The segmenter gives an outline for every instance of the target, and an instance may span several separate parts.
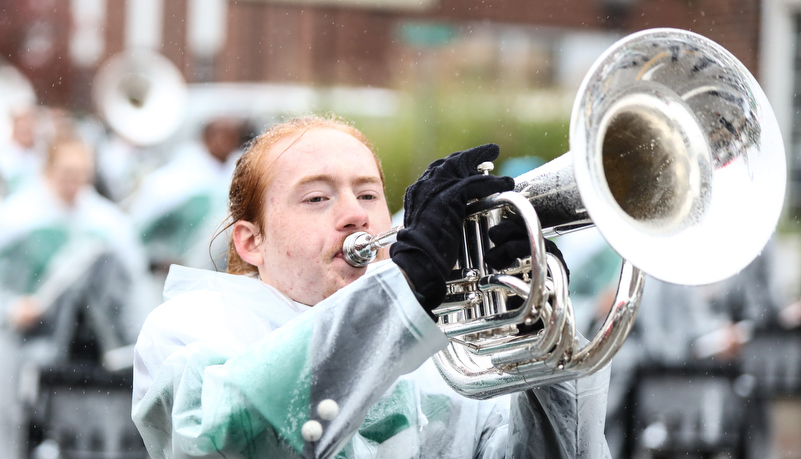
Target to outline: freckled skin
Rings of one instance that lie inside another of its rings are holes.
[[[271,167],[277,172],[266,193],[269,198],[265,211],[264,232],[261,236],[258,248],[264,262],[258,267],[261,279],[301,303],[314,305],[364,274],[366,268],[353,268],[341,257],[340,252],[344,238],[355,231],[366,231],[373,234],[389,229],[391,222],[377,164],[370,150],[355,138],[338,130],[326,128],[308,130],[295,144],[296,136],[281,140],[272,147],[266,161],[271,162],[277,156]]]

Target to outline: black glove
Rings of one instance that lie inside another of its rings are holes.
[[[491,267],[498,270],[508,267],[518,258],[529,256],[531,252],[526,229],[521,218],[513,214],[488,230],[488,237],[496,245],[485,253],[485,261]],[[545,250],[557,257],[565,268],[566,275],[569,283],[570,272],[560,250],[552,240],[545,239]]]
[[[497,159],[500,148],[492,143],[467,150],[454,153],[445,158],[434,161],[417,181],[407,188],[404,198],[404,228],[397,234],[397,241],[390,247],[390,254],[393,260],[404,272],[421,304],[434,319],[431,311],[443,302],[446,291],[446,282],[457,259],[461,245],[463,224],[466,212],[466,205],[470,201],[513,189],[514,183],[513,178],[484,175],[476,170],[480,163]]]

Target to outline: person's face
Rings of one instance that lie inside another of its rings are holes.
[[[66,204],[73,205],[79,192],[92,181],[93,162],[90,156],[79,143],[62,145],[52,164],[48,166],[47,175],[48,180],[56,195]]]
[[[21,146],[29,149],[33,147],[35,143],[35,131],[36,115],[33,109],[28,109],[14,117],[12,137]]]
[[[204,135],[204,141],[210,154],[222,162],[226,161],[229,155],[235,151],[239,146],[239,128],[237,124],[232,121],[216,121],[208,128]]]
[[[264,263],[258,268],[262,280],[280,290],[298,302],[313,305],[360,277],[367,268],[354,268],[347,264],[340,252],[344,240],[351,232],[364,231],[373,234],[389,229],[391,221],[377,164],[371,151],[354,137],[335,129],[317,128],[308,131],[293,145],[296,135],[283,139],[273,146],[266,160],[275,162],[270,166],[275,174],[266,191],[264,231],[258,248]]]

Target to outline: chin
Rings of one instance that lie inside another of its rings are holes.
[[[363,276],[366,270],[363,268],[358,268],[360,269],[355,269],[346,275],[341,277],[339,284],[341,284],[339,288],[343,288]]]
[[[364,275],[366,268],[351,268],[346,272],[337,274],[336,277],[329,282],[327,282],[324,291],[324,297],[326,298],[352,283]]]

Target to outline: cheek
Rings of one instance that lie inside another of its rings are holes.
[[[369,212],[371,225],[375,231],[384,231],[391,228],[392,218],[385,201],[383,201],[373,203],[368,210]]]
[[[288,258],[296,260],[303,259],[315,251],[314,242],[311,238],[313,234],[312,228],[300,221],[295,217],[282,213],[276,213],[271,216],[270,224],[266,230],[263,250],[276,256],[284,259]]]

